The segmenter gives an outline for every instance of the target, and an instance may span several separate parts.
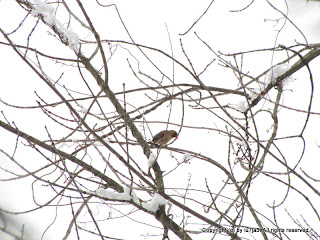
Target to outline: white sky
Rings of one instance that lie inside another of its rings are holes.
[[[199,22],[182,40],[191,57],[197,60],[195,64],[196,69],[201,69],[215,56],[208,54],[208,49],[195,38],[194,31],[216,50],[226,53],[273,47],[278,44],[293,45],[297,41],[303,43],[304,39],[295,28],[288,23],[280,33],[276,42],[277,30],[283,25],[283,19],[277,23],[271,20],[281,17],[264,1],[255,1],[253,5],[243,12],[229,12],[243,8],[250,1],[228,1],[216,0],[207,13]],[[170,53],[170,46],[167,28],[169,32],[175,56],[179,59],[184,59],[181,53],[178,33],[184,33],[200,15],[208,5],[210,1],[172,1],[168,0],[160,1],[135,1],[121,0],[116,2],[124,22],[137,43],[159,48]],[[10,103],[20,105],[36,105],[34,91],[40,92],[42,96],[51,93],[17,57],[8,47],[0,45],[1,86],[0,91],[0,98]],[[302,0],[289,0],[289,17],[301,30],[307,38],[309,43],[319,42],[320,36],[320,4],[316,2],[306,2]],[[0,200],[0,208],[10,207],[13,211],[28,209],[34,206],[30,190],[31,181],[24,181],[17,182],[0,182],[1,195]],[[103,8],[93,7],[87,9],[98,31],[103,33],[103,38],[119,40],[129,40],[117,17],[113,8]],[[320,144],[319,129],[319,116],[313,115],[310,119],[310,125],[305,133],[307,146],[302,167],[313,176],[317,177],[320,167],[315,156],[319,156],[319,149],[316,144]],[[17,112],[10,110],[0,103],[0,110],[4,110],[10,121],[14,120],[20,128],[39,137],[45,138],[46,134],[42,126],[32,125],[35,118],[39,123],[47,120],[40,112],[33,111],[34,115],[25,116],[29,110],[21,110]],[[29,239],[38,239],[45,228],[51,223],[57,210],[53,207],[19,217],[19,221],[26,224],[27,229],[33,236]],[[192,162],[183,166],[172,174],[168,174],[165,179],[171,186],[184,187],[189,173],[192,173],[193,184],[203,184],[203,175],[207,170],[204,163],[199,170],[197,163]],[[219,141],[216,135],[211,139],[206,132],[196,133],[196,144],[192,144],[183,137],[188,135],[188,131],[183,131],[173,146],[178,148],[187,149],[209,155],[216,160],[221,159],[214,148],[208,146],[205,150],[203,146],[211,141]],[[25,14],[13,1],[1,0],[0,5],[0,27],[8,32],[16,28]],[[60,52],[73,56],[72,51],[63,46],[45,31],[35,31],[31,41],[32,45],[51,53]],[[258,74],[271,66],[271,57],[255,55],[246,57],[244,69],[248,70],[253,75]],[[305,109],[307,102],[303,102],[303,97],[310,92],[287,91],[282,104],[299,109]],[[114,60],[110,64],[110,73],[111,79],[122,79],[118,82],[112,81],[111,88],[121,90],[122,82],[127,78],[129,69],[116,69],[118,62]],[[310,64],[315,82],[315,94],[313,112],[320,112],[319,97],[320,60],[316,59]],[[265,195],[265,199],[256,205],[257,209],[273,202],[272,184],[265,184],[263,189],[253,185],[251,191],[258,196]],[[59,222],[49,230],[44,239],[59,239],[56,235],[63,236],[65,232],[63,217],[69,215],[58,209]],[[224,72],[218,72],[221,68],[214,65],[204,78],[209,81],[214,73],[213,79],[217,85],[228,86],[227,77],[234,77]],[[294,89],[304,89],[307,81],[306,70],[302,69],[294,75],[295,80],[290,86]],[[5,148],[10,154],[14,148],[15,137],[11,136],[1,137],[4,132],[0,128],[0,147]],[[286,112],[288,119],[283,129],[293,129],[302,121],[297,113]],[[287,207],[292,212],[296,209],[296,218],[302,213],[314,220],[313,213],[308,210],[302,212],[294,201],[289,201]],[[122,232],[120,236],[129,239],[144,239],[136,229],[126,225],[128,233]],[[289,146],[286,153],[294,159],[296,154],[292,150],[301,143],[289,141]],[[163,162],[159,159],[160,166],[168,172],[175,167],[175,162]],[[78,33],[81,38],[89,38],[89,32],[78,32],[79,27],[75,25],[73,31]],[[172,68],[165,63],[159,62],[168,75],[172,76]],[[184,74],[178,72],[175,77],[179,81],[189,81]],[[273,1],[278,3],[282,11],[286,13],[284,1]],[[197,120],[197,125],[207,124],[210,119],[204,119]],[[26,43],[25,35],[21,34],[21,38],[16,37],[22,44]],[[28,152],[28,161],[32,161],[36,154]],[[55,77],[60,76],[54,69],[47,69]],[[81,89],[84,85],[79,85],[68,82],[72,87]],[[162,126],[152,125],[154,132],[161,130]],[[202,239],[210,235],[199,235],[192,236],[196,239]],[[190,115],[195,113],[187,113],[189,125],[193,123]],[[127,82],[128,90],[136,83]],[[43,200],[47,199],[45,194],[50,194],[49,190],[43,193]],[[149,66],[142,65],[143,70],[148,70]],[[173,117],[180,115],[178,111],[173,113]],[[25,152],[16,154],[22,158]],[[28,164],[31,169],[39,167]],[[127,54],[126,49],[121,49],[123,54]],[[206,143],[200,143],[202,139],[206,139]],[[39,26],[38,29],[45,29],[45,26]],[[132,224],[129,220],[123,224]],[[11,238],[4,239],[0,232],[0,238],[6,240]],[[32,226],[35,221],[38,227]],[[148,168],[146,160],[144,168]],[[62,24],[67,19],[61,19]],[[0,160],[4,157],[0,153]],[[305,187],[297,183],[300,188]],[[269,195],[263,194],[270,191]],[[177,239],[172,234],[172,239]],[[279,191],[284,189],[275,189]]]

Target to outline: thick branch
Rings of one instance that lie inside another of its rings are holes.
[[[29,135],[15,128],[10,125],[0,121],[0,126],[8,131],[17,135],[25,139],[29,142],[39,146],[53,153],[58,155],[63,158],[67,159],[80,166],[106,182],[110,187],[118,192],[124,192],[123,187],[113,180],[107,176],[90,165],[82,161],[74,156],[67,153],[58,149],[51,145],[49,145],[40,140]]]
[[[312,50],[304,56],[303,55],[303,60],[301,59],[299,59],[296,63],[291,66],[289,70],[277,78],[276,77],[276,81],[272,81],[266,86],[265,90],[258,95],[252,102],[250,105],[251,108],[257,105],[264,96],[265,95],[274,87],[279,85],[280,84],[287,78],[303,67],[315,58],[319,56],[320,54],[320,48],[316,48]]]

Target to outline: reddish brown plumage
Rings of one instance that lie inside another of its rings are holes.
[[[173,137],[178,138],[178,135],[176,131],[174,130],[163,130],[155,135],[152,141],[152,142],[156,144],[163,145],[167,144]]]

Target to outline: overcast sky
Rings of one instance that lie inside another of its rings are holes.
[[[320,3],[301,0],[288,0],[288,13],[284,1],[274,1],[283,13],[287,14],[304,35],[288,22],[279,34],[278,30],[283,26],[284,20],[275,21],[282,16],[269,6],[266,1],[255,1],[246,11],[236,11],[247,5],[250,1],[228,1],[216,0],[208,11],[192,30],[184,36],[183,41],[195,60],[196,67],[204,66],[211,57],[206,54],[208,50],[196,38],[194,31],[216,50],[226,53],[242,52],[257,49],[271,48],[280,44],[287,46],[294,45],[296,41],[300,43],[305,43],[305,37],[309,44],[319,42],[320,36]],[[133,39],[138,43],[158,48],[166,52],[171,53],[169,37],[177,57],[182,56],[178,34],[184,34],[207,7],[211,1],[173,1],[169,0],[157,1],[144,0],[136,1],[121,0],[115,2],[123,20]],[[36,105],[34,91],[38,91],[43,94],[50,93],[46,86],[36,80],[33,74],[8,47],[0,45],[0,52],[2,56],[0,60],[1,71],[0,82],[0,98],[10,103],[20,105]],[[0,200],[0,207],[5,209],[8,205],[12,211],[26,210],[34,207],[31,192],[32,180],[15,182],[0,182],[1,195]],[[113,7],[108,9],[97,7],[92,0],[93,7],[87,9],[98,31],[103,32],[103,38],[130,41],[117,16]],[[26,224],[26,231],[32,232],[33,239],[37,239],[54,218],[56,208],[52,207],[25,215],[17,215],[14,220]],[[314,114],[310,120],[310,125],[306,131],[307,143],[305,158],[314,160],[314,164],[307,160],[308,164],[304,165],[316,177],[320,166],[314,156],[319,156],[319,149],[316,144],[320,144],[318,116]],[[0,27],[7,32],[13,31],[25,16],[26,12],[22,10],[12,1],[1,0],[0,5]],[[31,40],[33,45],[52,53],[59,51],[73,57],[72,51],[64,46],[58,48],[52,47],[51,43],[60,45],[52,36],[51,41],[47,30],[35,32]],[[19,118],[20,114],[11,110],[0,103],[0,110],[4,110],[9,119],[17,121],[18,126],[40,137],[46,137],[46,133],[42,130],[35,129],[29,127],[33,117],[42,118],[42,115],[35,115],[29,118]],[[278,61],[256,56],[246,59],[248,66],[244,66],[254,75],[260,73]],[[319,95],[320,60],[316,59],[310,65],[313,73],[315,84],[315,96],[313,112],[320,112]],[[4,132],[0,128],[0,147],[12,152],[14,147],[15,137],[11,136],[1,137]],[[304,109],[305,103],[295,95],[288,93],[285,103],[293,107]],[[306,71],[302,70],[294,74],[293,88],[304,88]],[[202,151],[202,144],[191,145],[182,138],[175,142],[175,146],[196,151]],[[43,239],[57,239],[56,234],[66,223],[62,221],[50,229]],[[126,239],[143,239],[138,231],[131,229]],[[119,70],[112,72],[110,76],[116,76],[120,79],[126,79],[126,71]],[[225,75],[215,72],[215,81],[220,84],[225,84]],[[122,81],[110,83],[115,92],[121,90]],[[77,32],[78,28],[74,26],[74,30],[83,39],[90,34],[84,31]],[[288,128],[295,127],[295,119],[291,119],[289,114]],[[159,163],[166,171],[170,170],[174,165]],[[201,178],[202,171],[193,172],[193,179]],[[25,44],[28,33],[22,34],[21,44]],[[6,235],[2,236],[0,231],[0,238],[5,240],[13,239]],[[184,171],[189,172],[194,166],[185,166]],[[168,176],[167,181],[176,181],[173,176]],[[54,69],[49,69],[49,73],[56,74]],[[212,149],[206,149],[208,154],[212,153]],[[63,212],[59,212],[59,216],[63,219]],[[272,196],[264,201],[272,201]],[[39,26],[41,30],[47,26]],[[267,190],[273,186],[265,186]],[[287,207],[293,209],[294,204]],[[5,41],[1,35],[1,41]],[[28,25],[31,21],[23,24]],[[154,131],[160,130],[155,127]],[[34,27],[30,25],[29,30]],[[34,232],[38,234],[35,238]],[[34,156],[30,155],[29,160]],[[256,64],[256,68],[251,67]]]

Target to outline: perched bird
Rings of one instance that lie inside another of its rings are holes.
[[[178,138],[178,135],[176,131],[174,130],[164,130],[156,134],[153,138],[152,142],[156,144],[163,145],[167,144],[172,138]]]

